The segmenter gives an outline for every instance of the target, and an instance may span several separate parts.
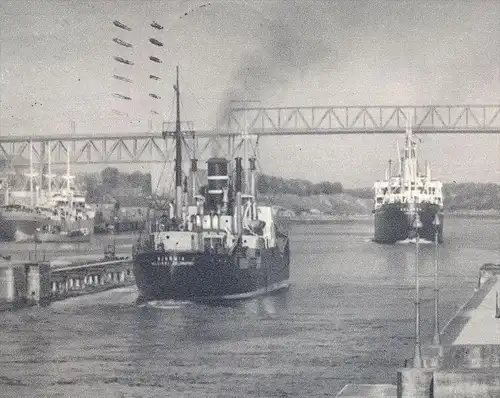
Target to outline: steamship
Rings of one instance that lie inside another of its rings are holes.
[[[70,175],[70,156],[68,150],[67,157],[67,175],[63,177],[67,180],[67,187],[53,192],[53,180],[56,176],[51,173],[51,155],[49,150],[48,161],[48,174],[43,175],[47,178],[46,188],[42,184],[42,178],[35,182],[35,177],[40,176],[33,170],[33,149],[32,142],[30,142],[30,173],[26,174],[29,178],[30,191],[11,191],[7,177],[3,182],[5,198],[5,204],[0,207],[0,240],[23,242],[29,241],[46,242],[80,242],[89,241],[93,227],[94,213],[86,202],[84,193],[71,186],[70,181],[75,177]]]
[[[374,187],[374,241],[380,243],[393,243],[415,238],[418,230],[418,237],[430,241],[438,240],[441,244],[443,240],[443,203],[442,182],[431,178],[430,166],[426,162],[425,173],[421,172],[419,168],[417,138],[412,134],[411,121],[406,126],[405,145],[401,155],[398,150],[399,168],[397,174],[393,175],[390,161],[384,180],[375,182]]]
[[[29,160],[30,168],[29,173],[24,174],[29,178],[30,190],[15,190],[11,183],[11,178],[7,175],[1,180],[1,188],[4,194],[4,202],[0,209],[0,241],[14,241],[19,242],[31,240],[43,221],[47,218],[50,213],[50,209],[45,204],[47,198],[44,192],[38,186],[34,186],[34,179],[38,174],[34,172],[33,165],[33,153],[32,142],[29,143]]]
[[[241,136],[244,149],[244,158],[237,157],[233,162],[225,158],[215,157],[207,161],[207,176],[208,184],[197,191],[196,187],[197,165],[196,160],[192,158],[190,174],[191,189],[188,189],[188,179],[182,175],[182,159],[179,99],[180,95],[178,69],[175,87],[177,115],[175,137],[176,148],[175,171],[176,192],[174,200],[167,214],[163,214],[151,224],[148,236],[133,246],[134,273],[139,295],[138,301],[163,300],[183,300],[242,299],[270,293],[288,287],[290,252],[288,235],[274,215],[271,207],[259,205],[256,199],[255,170],[255,158],[247,158],[248,133]]]

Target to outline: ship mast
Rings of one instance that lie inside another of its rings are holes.
[[[180,111],[180,100],[179,77],[179,68],[177,65],[176,70],[176,84],[174,87],[176,94],[176,126],[175,137],[176,147],[175,170],[176,195],[175,208],[175,216],[177,220],[181,220],[182,202],[182,146],[181,134]]]
[[[244,182],[244,186],[243,193],[248,194],[249,181],[248,164],[247,166],[248,160],[248,134],[247,125],[248,121],[247,118],[247,114],[248,110],[246,109],[245,110],[244,115],[244,119],[243,142],[243,164]]]
[[[29,177],[30,197],[30,206],[34,206],[35,204],[35,200],[33,195],[34,191],[34,179],[38,174],[34,172],[33,167],[33,144],[31,138],[29,141],[29,174],[25,174],[25,176]]]
[[[49,201],[52,196],[52,182],[55,176],[56,175],[52,174],[51,165],[52,161],[51,160],[51,148],[50,143],[49,141],[48,156],[48,174],[47,174],[44,176],[47,178],[48,192]]]
[[[34,202],[33,197],[33,179],[34,175],[33,166],[33,151],[32,142],[31,139],[29,145],[30,151],[30,155],[29,159],[30,171],[29,178],[30,176],[30,206],[33,206]]]
[[[64,177],[66,180],[66,184],[68,203],[71,210],[73,206],[73,198],[72,196],[73,194],[71,190],[71,180],[75,177],[70,175],[70,151],[69,144],[66,149],[67,153],[67,165],[66,176]]]
[[[396,142],[397,150],[398,167],[398,171],[399,177],[402,177],[403,174],[402,163],[401,151],[400,150],[399,143],[398,141]]]

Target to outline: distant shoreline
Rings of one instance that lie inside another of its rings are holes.
[[[302,215],[283,217],[283,219],[293,223],[328,223],[352,221],[365,221],[373,219],[373,214],[368,214],[337,215],[318,214],[320,215]],[[464,218],[475,218],[496,219],[500,219],[500,211],[492,210],[470,210],[450,211],[444,210],[445,217]]]
[[[283,219],[293,223],[329,223],[350,221],[363,220],[369,220],[373,217],[371,214],[361,214],[357,215],[310,215],[287,217],[282,217]]]
[[[445,209],[445,215],[453,217],[470,218],[481,218],[496,219],[500,218],[500,211],[496,210],[464,210],[446,211]]]

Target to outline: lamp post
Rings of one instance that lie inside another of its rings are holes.
[[[439,322],[438,313],[438,296],[439,292],[438,283],[438,241],[439,229],[440,221],[437,213],[434,218],[433,223],[435,235],[435,245],[434,268],[434,329],[433,344],[439,346],[440,344]]]
[[[415,307],[416,311],[415,322],[415,343],[413,361],[413,368],[422,368],[423,365],[420,342],[420,310],[419,287],[419,229],[423,226],[421,221],[417,210],[415,213],[415,218],[413,223],[413,227],[416,233],[416,245],[415,278],[416,292]]]
[[[500,293],[496,292],[496,296],[495,311],[495,318],[500,318],[500,311],[499,298],[499,294]]]
[[[40,232],[40,228],[36,228],[36,231],[34,237],[34,251],[35,263],[37,260],[37,246],[38,232]]]

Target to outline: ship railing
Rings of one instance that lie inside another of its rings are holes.
[[[402,195],[400,194],[394,194],[390,193],[392,194],[387,194],[384,198],[383,202],[386,203],[390,203],[401,202]]]

